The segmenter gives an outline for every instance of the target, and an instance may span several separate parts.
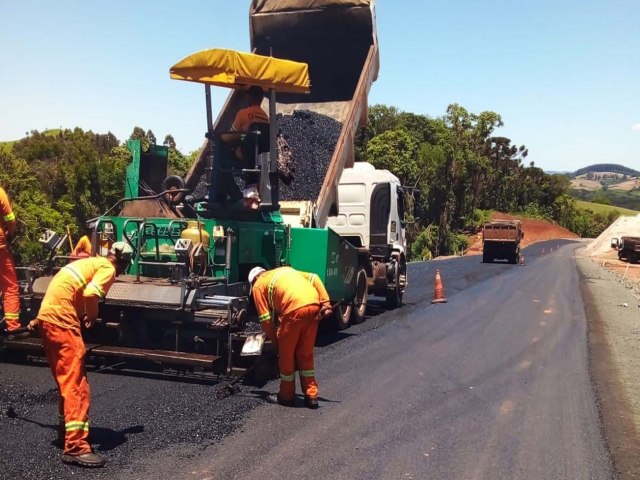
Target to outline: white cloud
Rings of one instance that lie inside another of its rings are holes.
[[[634,125],[630,128],[634,131],[636,131],[640,132],[640,123]]]

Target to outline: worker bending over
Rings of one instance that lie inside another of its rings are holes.
[[[0,186],[0,291],[3,295],[4,322],[5,322],[4,328],[10,333],[14,330],[20,328],[19,316],[20,310],[20,295],[14,260],[10,248],[11,241],[15,238],[16,226],[16,217],[13,211],[7,194],[4,189]],[[26,332],[25,336],[30,335]]]
[[[281,267],[268,271],[260,267],[254,267],[249,274],[249,281],[252,286],[252,293],[262,329],[276,347],[279,355],[280,387],[276,400],[280,405],[293,406],[295,398],[295,371],[299,370],[301,387],[305,396],[305,405],[312,409],[318,408],[318,388],[315,376],[313,352],[320,319],[332,313],[329,297],[325,288],[318,276],[314,274],[297,271],[290,267]],[[272,317],[272,312],[279,318],[277,330]]]
[[[63,462],[88,467],[102,467],[105,463],[105,459],[94,453],[88,443],[89,427],[90,388],[87,379],[84,362],[86,351],[81,332],[81,327],[91,328],[97,320],[99,302],[104,299],[114,281],[116,276],[124,272],[131,263],[132,248],[124,242],[115,242],[106,257],[94,257],[78,260],[63,267],[53,278],[48,287],[37,316],[28,326],[33,330],[38,326],[50,368],[59,390],[59,422],[58,439],[64,442]]]

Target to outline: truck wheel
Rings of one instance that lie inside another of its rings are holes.
[[[387,292],[386,299],[386,304],[387,308],[394,309],[402,306],[403,293],[401,292],[398,284],[397,283],[394,289],[395,290]]]
[[[354,304],[352,310],[351,324],[359,324],[363,322],[365,318],[368,296],[368,292],[367,275],[365,269],[361,268],[357,273],[356,282],[356,295],[354,299]]]
[[[492,261],[492,259],[487,251],[483,251],[483,255],[482,259],[483,263],[491,263]]]
[[[400,289],[399,280],[398,270],[396,268],[396,275],[394,283],[394,289],[387,291],[386,296],[386,304],[387,308],[394,309],[399,307],[402,305],[402,301],[403,293]]]
[[[352,310],[352,304],[351,303],[347,304],[339,304],[336,308],[334,312],[334,317],[337,330],[344,330],[350,326],[350,321]]]

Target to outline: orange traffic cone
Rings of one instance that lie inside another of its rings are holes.
[[[446,303],[447,299],[444,296],[442,283],[440,273],[437,268],[436,274],[434,294],[434,298],[431,303],[433,304],[438,303]]]

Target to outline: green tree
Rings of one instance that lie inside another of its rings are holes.
[[[31,264],[44,259],[45,255],[39,243],[38,239],[45,228],[49,228],[59,232],[63,232],[67,225],[73,225],[73,217],[68,213],[69,209],[52,204],[40,187],[35,173],[27,161],[10,153],[0,150],[0,183],[9,195],[18,222],[17,237],[12,249],[18,264]]]
[[[390,170],[397,176],[403,184],[414,184],[417,177],[418,171],[418,141],[404,130],[388,130],[373,138],[367,145],[367,159],[377,168]]]
[[[168,171],[169,175],[177,175],[183,177],[186,175],[193,162],[191,158],[184,155],[178,150],[174,137],[170,134],[165,136],[163,144],[168,147]]]

